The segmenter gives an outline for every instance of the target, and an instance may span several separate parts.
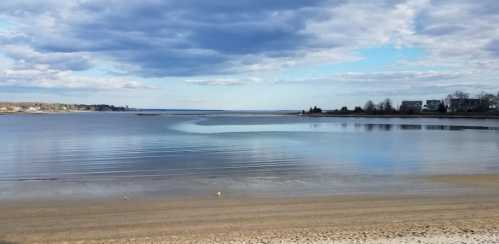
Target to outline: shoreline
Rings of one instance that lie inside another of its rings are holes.
[[[416,114],[412,115],[394,114],[381,115],[367,114],[329,114],[323,113],[325,114],[304,114],[306,115],[295,114],[295,115],[307,117],[335,117],[358,118],[414,118],[426,118],[449,119],[499,119],[499,115],[456,115],[448,114],[450,115],[441,114],[443,115],[431,114]]]
[[[499,114],[341,114],[325,113],[317,114],[319,113],[305,114],[296,113],[266,112],[261,112],[261,114],[274,115],[279,115],[298,116],[315,118],[326,117],[349,118],[390,118],[411,119],[424,118],[447,119],[475,119],[484,120],[486,119],[499,120]],[[144,112],[140,110],[112,111],[93,111],[76,110],[72,111],[47,111],[29,112],[25,111],[17,112],[0,112],[0,115],[35,115],[39,114],[43,115],[50,114],[59,114],[82,113],[136,113],[141,116],[145,114],[146,115],[156,115],[161,113],[153,112]],[[202,114],[180,114],[183,115],[204,115]]]
[[[160,196],[147,198],[75,200],[20,201],[0,202],[0,243],[150,243],[352,243],[435,243],[493,243],[499,241],[499,175],[441,175],[427,178],[428,180],[453,185],[472,185],[485,190],[459,193],[455,195],[375,195],[361,194],[353,196],[342,195],[315,197],[246,197],[242,198],[225,196],[197,197],[182,199],[169,199]]]
[[[24,112],[26,111],[18,112],[0,112],[0,115],[30,115],[34,114],[35,115],[39,114],[43,115],[50,114],[62,114],[81,113],[118,113],[131,112],[135,112],[133,111],[89,111],[79,110],[76,110],[72,111],[49,111],[29,112]]]

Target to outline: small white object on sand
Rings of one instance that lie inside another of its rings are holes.
[[[222,195],[222,191],[221,193],[220,191],[216,193],[217,197],[219,197],[219,199]]]

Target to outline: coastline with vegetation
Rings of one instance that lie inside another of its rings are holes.
[[[499,119],[499,112],[485,113],[447,113],[443,114],[433,113],[429,113],[407,114],[402,114],[398,113],[390,114],[380,114],[358,113],[346,113],[348,114],[340,113],[328,112],[317,114],[319,113],[310,113],[306,112],[305,114],[300,113],[299,115],[310,117],[341,117],[364,118],[423,118],[460,119]]]
[[[73,112],[118,112],[129,111],[134,110],[127,107],[129,106],[118,106],[103,104],[94,104],[90,105],[84,104],[75,104],[55,103],[33,102],[0,102],[0,114],[28,113],[50,113]]]
[[[367,101],[363,107],[357,106],[353,109],[344,106],[339,109],[329,110],[323,110],[322,108],[315,106],[306,111],[304,110],[299,113],[299,115],[314,117],[358,117],[391,118],[463,118],[486,119],[499,119],[499,91],[497,95],[483,92],[477,95],[473,96],[460,90],[448,95],[445,99],[439,99],[427,100],[424,106],[422,100],[403,100],[399,106],[395,106],[391,99],[387,98],[377,104],[371,100]]]

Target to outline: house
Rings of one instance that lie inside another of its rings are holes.
[[[33,113],[38,112],[40,112],[40,107],[35,107],[31,106],[27,108],[26,111],[27,112]]]
[[[421,112],[423,103],[422,101],[402,101],[400,108],[400,111],[406,113],[416,113]]]
[[[24,109],[22,107],[16,106],[11,106],[9,109],[10,112],[20,112]]]
[[[434,111],[432,112],[438,111],[442,103],[442,101],[438,100],[426,100],[425,110],[430,111]]]
[[[480,99],[460,98],[456,98],[454,99],[450,99],[449,102],[449,110],[452,112],[471,112],[479,110],[481,105],[481,101]]]

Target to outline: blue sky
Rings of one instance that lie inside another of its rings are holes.
[[[315,105],[327,108],[362,105],[369,99],[380,101],[385,98],[392,98],[396,103],[403,99],[441,98],[457,89],[474,93],[482,91],[496,93],[499,89],[499,10],[499,2],[492,0],[478,1],[454,0],[390,0],[368,1],[328,0],[269,1],[245,0],[221,1],[200,0],[168,1],[149,0],[111,1],[6,0],[0,3],[0,100],[82,103],[104,103],[152,108],[254,109],[300,109]]]

